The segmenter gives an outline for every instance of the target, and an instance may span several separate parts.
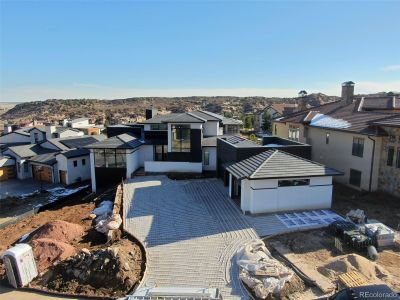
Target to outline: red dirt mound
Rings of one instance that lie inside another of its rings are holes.
[[[77,251],[74,247],[68,244],[52,239],[44,238],[32,240],[30,244],[31,244],[37,265],[38,271],[42,272],[46,270],[55,263],[57,263],[66,259],[71,256],[75,255]]]
[[[81,238],[84,234],[84,228],[79,225],[60,220],[56,220],[43,225],[30,236],[28,240],[43,239],[41,238],[52,239],[62,242],[66,243],[70,243]]]

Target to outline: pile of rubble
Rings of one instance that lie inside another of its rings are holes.
[[[122,222],[121,216],[117,213],[113,213],[113,202],[108,200],[101,202],[99,206],[95,208],[90,216],[95,222],[95,228],[98,232],[106,234],[111,230],[116,230],[121,226]]]
[[[25,238],[32,247],[39,272],[44,272],[51,266],[54,264],[64,260],[76,254],[77,252],[76,248],[72,244],[81,239],[84,234],[84,230],[80,225],[58,220],[57,221],[49,222],[42,226]]]
[[[66,293],[86,295],[110,295],[121,296],[130,291],[140,278],[142,256],[139,248],[127,240],[122,240],[109,248],[90,251],[84,248],[81,252],[67,260],[60,263],[52,268],[40,279],[38,283],[50,290]]]
[[[241,248],[236,255],[236,261],[240,268],[240,272],[239,276],[242,281],[252,292],[259,299],[265,299],[271,295],[279,296],[284,286],[294,275],[293,271],[287,268],[274,258],[272,256],[261,240],[254,240]]]

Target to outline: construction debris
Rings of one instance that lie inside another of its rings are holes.
[[[257,298],[266,299],[271,294],[278,295],[281,291],[286,283],[292,278],[293,272],[275,259],[272,256],[261,240],[253,240],[241,248],[236,255],[236,261],[240,268],[240,279],[253,291]]]
[[[87,249],[83,249],[76,255],[52,267],[44,274],[33,282],[35,286],[45,287],[46,289],[63,293],[100,296],[104,295],[123,296],[137,283],[140,277],[141,269],[142,256],[140,248],[136,245],[132,244],[129,240],[122,240],[108,248],[91,251]]]
[[[43,225],[34,232],[29,235],[29,240],[42,239],[40,238],[53,239],[62,242],[66,243],[70,243],[81,238],[84,234],[84,228],[79,225],[60,220],[56,220]]]

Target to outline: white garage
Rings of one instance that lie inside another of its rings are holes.
[[[343,175],[343,173],[312,161],[307,160],[285,152],[276,150],[270,150],[239,162],[234,163],[227,167],[229,174],[229,195],[240,207],[243,212],[252,214],[261,213],[272,213],[280,211],[284,211],[314,209],[325,209],[331,207],[332,195],[332,176]]]

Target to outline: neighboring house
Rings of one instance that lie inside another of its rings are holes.
[[[0,151],[5,148],[9,146],[14,146],[18,145],[29,144],[30,142],[30,136],[26,129],[18,129],[14,131],[11,131],[5,134],[0,136]]]
[[[23,180],[23,179],[32,178],[38,174],[34,172],[38,170],[36,166],[33,171],[30,161],[32,158],[46,154],[55,153],[55,150],[49,149],[44,148],[37,144],[29,144],[27,145],[13,146],[8,148],[3,154],[14,158],[16,162],[17,178]],[[48,171],[53,172],[52,167],[50,167],[50,170],[46,169],[46,173]]]
[[[86,180],[90,179],[89,151],[82,148],[89,144],[106,139],[102,134],[97,136],[86,136],[51,139],[42,142],[38,144],[32,144],[10,147],[3,153],[14,158],[16,162],[16,171],[18,179],[23,179],[32,178],[38,180],[55,183],[61,183],[68,185],[82,180]],[[79,163],[74,161],[79,160]]]
[[[68,119],[64,119],[62,122],[62,126],[71,128],[78,129],[83,132],[84,132],[85,135],[99,135],[104,130],[104,126],[103,125],[99,125],[91,124],[89,118],[88,118],[82,117],[84,118]]]
[[[400,159],[400,153],[396,152],[400,145],[396,142],[388,143],[389,138],[393,141],[398,139],[398,125],[394,118],[399,115],[400,103],[397,97],[363,97],[354,100],[354,82],[345,82],[342,86],[342,100],[315,107],[273,120],[273,135],[312,145],[312,159],[319,162],[333,167],[344,173],[343,177],[338,177],[337,181],[358,189],[370,191],[383,190],[399,196],[399,181],[391,178],[393,174],[397,174],[396,166],[395,161]],[[387,171],[383,161],[388,154],[390,158],[389,162],[391,171]],[[384,124],[388,120],[390,124]]]
[[[342,175],[342,173],[322,165],[279,150],[269,150],[231,165],[226,168],[229,173],[229,195],[236,201],[243,212],[256,213],[271,213],[279,211],[301,210],[308,209],[325,209],[331,207],[332,195],[332,176]]]
[[[112,181],[119,181],[123,178],[131,178],[134,172],[139,168],[144,168],[144,172],[153,173],[178,172],[199,173],[206,171],[216,171],[216,141],[207,143],[205,138],[219,136],[231,132],[238,133],[243,122],[205,111],[196,111],[184,113],[175,113],[164,115],[157,115],[155,110],[147,110],[146,114],[147,118],[141,125],[140,135],[134,134],[139,132],[137,127],[130,126],[113,128],[114,131],[122,132],[126,129],[126,133],[113,136],[103,141],[86,147],[91,149],[92,175],[92,188],[96,191],[96,184],[101,184]]]
[[[15,178],[15,160],[12,158],[8,156],[1,156],[0,154],[0,181],[4,181]]]
[[[36,143],[40,143],[44,141],[56,138],[61,138],[74,137],[83,136],[84,134],[85,133],[77,129],[67,127],[63,127],[52,125],[46,125],[44,126],[31,128],[28,132],[30,133],[30,141],[32,144]]]
[[[254,113],[254,130],[257,132],[262,132],[263,130],[264,120],[264,116],[265,114],[269,114],[271,117],[271,119],[273,119],[281,116],[281,113],[277,112],[279,111],[272,106],[274,105],[270,105],[262,109],[255,112]]]
[[[59,181],[61,184],[68,185],[85,180],[89,180],[91,176],[90,161],[90,151],[87,149],[73,149],[71,150],[66,150],[61,152],[56,155],[57,162],[59,175]]]

